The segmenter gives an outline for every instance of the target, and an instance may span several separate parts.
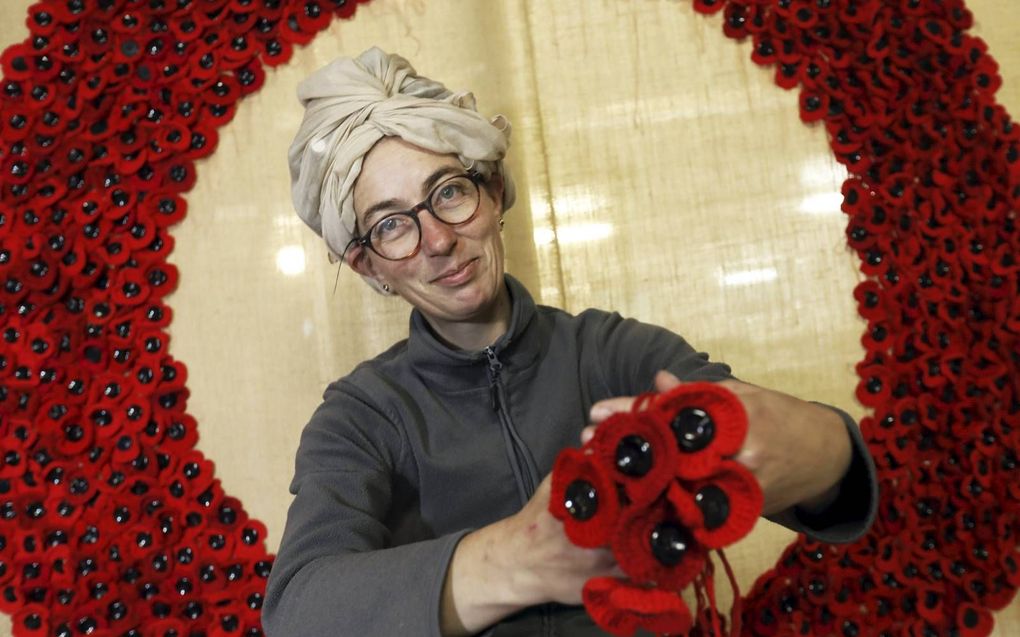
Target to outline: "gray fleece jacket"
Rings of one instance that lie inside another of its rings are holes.
[[[412,312],[409,337],[332,384],[302,434],[291,491],[294,495],[279,551],[270,576],[263,611],[264,628],[269,637],[347,637],[415,635],[439,637],[440,596],[447,567],[457,543],[466,533],[518,512],[550,469],[559,450],[577,444],[592,404],[601,399],[650,391],[656,371],[666,368],[685,381],[730,379],[730,368],[699,353],[671,331],[594,309],[575,316],[551,307],[537,306],[520,282],[506,276],[513,306],[510,328],[494,345],[479,352],[454,351],[437,339],[419,312]],[[854,443],[854,458],[837,502],[822,516],[780,521],[821,541],[846,542],[863,535],[874,518],[877,502],[875,470],[854,422],[842,411]],[[581,608],[549,604],[525,610],[484,632],[490,636],[545,635],[576,637],[602,635]]]

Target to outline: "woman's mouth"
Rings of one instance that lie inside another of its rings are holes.
[[[477,258],[474,258],[452,269],[448,270],[433,280],[432,283],[443,286],[455,286],[463,284],[471,278],[477,268]]]

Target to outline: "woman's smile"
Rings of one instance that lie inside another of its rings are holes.
[[[478,269],[478,258],[476,257],[453,267],[445,271],[430,282],[441,286],[452,287],[456,287],[465,283],[470,280]]]

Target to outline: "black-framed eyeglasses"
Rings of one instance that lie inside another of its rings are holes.
[[[478,212],[480,197],[479,184],[485,180],[478,172],[471,171],[447,178],[435,186],[425,200],[406,211],[388,214],[373,224],[363,235],[353,238],[345,250],[356,244],[370,249],[382,258],[395,261],[410,258],[419,252],[422,232],[419,214],[424,210],[429,211],[436,219],[450,226],[462,225],[472,220]]]

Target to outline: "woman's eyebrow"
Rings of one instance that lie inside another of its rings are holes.
[[[401,201],[395,198],[391,198],[377,203],[370,207],[363,215],[363,223],[366,228],[370,227],[371,225],[369,221],[373,215],[383,210],[390,209],[397,209],[401,205]]]
[[[432,189],[441,178],[449,174],[457,172],[462,169],[458,167],[450,166],[444,166],[431,173],[424,181],[422,187],[423,193],[429,193]]]
[[[399,199],[391,198],[386,200],[379,202],[369,207],[364,214],[362,222],[366,228],[371,226],[369,221],[373,215],[383,210],[392,209],[397,209],[403,204]],[[422,183],[422,192],[427,193],[431,190],[440,179],[449,174],[458,172],[460,169],[454,166],[443,166],[432,172]]]

